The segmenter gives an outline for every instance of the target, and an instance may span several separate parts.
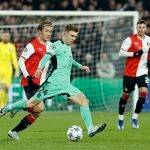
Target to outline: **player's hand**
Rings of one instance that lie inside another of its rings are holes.
[[[33,81],[31,80],[34,79],[30,76],[27,76],[26,79],[29,85],[32,85],[30,86],[34,85]]]
[[[17,69],[14,74],[15,79],[16,78],[19,77],[20,73],[19,69],[18,71]]]
[[[40,68],[38,68],[35,73],[34,76],[35,78],[39,78],[42,73],[42,69]]]
[[[137,57],[141,56],[144,52],[143,53],[143,49],[142,49],[138,51],[133,53],[133,57]]]
[[[8,90],[8,86],[4,83],[0,83],[0,91],[1,89],[4,90]]]
[[[82,66],[81,69],[82,70],[86,71],[88,74],[90,71],[90,70],[88,66]]]

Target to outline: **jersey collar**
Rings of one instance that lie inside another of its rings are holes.
[[[65,44],[62,40],[61,38],[60,40],[62,44]]]
[[[145,38],[145,34],[142,39],[137,33],[137,37],[141,40],[144,40]]]
[[[62,41],[62,39],[60,39],[61,43],[70,47],[71,46],[67,44]]]
[[[47,45],[47,41],[44,43],[39,40],[39,37],[37,37],[38,42],[42,44],[43,45]]]

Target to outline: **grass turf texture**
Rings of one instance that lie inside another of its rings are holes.
[[[79,112],[71,112],[73,113],[65,112],[47,112],[43,113],[36,123],[29,128],[19,134],[21,141],[8,141],[6,138],[8,130],[16,125],[25,114],[24,112],[19,112],[14,119],[10,119],[7,115],[0,119],[0,150],[134,150],[132,149],[141,150],[149,150],[150,146],[150,124],[149,113],[142,113],[139,119],[140,125],[140,129],[137,130],[132,128],[130,122],[131,113],[126,113],[125,118],[125,129],[122,131],[118,131],[116,128],[117,117],[117,113],[101,112],[93,112],[92,115],[94,124],[102,121],[107,123],[107,128],[101,133],[92,138],[88,137],[85,127],[81,119]],[[68,128],[73,125],[79,125],[83,130],[83,139],[79,142],[72,142],[67,139],[66,132]]]

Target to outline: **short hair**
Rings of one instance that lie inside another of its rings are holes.
[[[42,30],[45,26],[49,26],[52,27],[52,22],[50,21],[44,21],[42,22],[38,25],[37,30]]]
[[[139,24],[145,24],[147,27],[147,24],[145,20],[140,20],[137,22],[137,26]]]
[[[79,27],[78,29],[77,25],[76,25],[68,24],[70,25],[66,25],[64,30],[66,31],[70,31],[79,32]]]

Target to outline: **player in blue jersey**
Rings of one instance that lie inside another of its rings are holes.
[[[59,94],[67,94],[69,100],[79,105],[82,118],[84,120],[89,136],[92,137],[98,133],[104,130],[106,126],[106,123],[101,124],[94,126],[92,122],[91,114],[89,108],[89,103],[88,101],[82,92],[71,84],[70,79],[71,70],[72,66],[76,66],[75,67],[85,71],[88,73],[90,70],[88,66],[84,66],[80,64],[73,59],[71,49],[71,45],[75,40],[78,34],[79,30],[76,25],[67,25],[64,30],[63,34],[62,39],[55,42],[54,43],[49,50],[45,55],[40,62],[37,70],[35,73],[35,78],[38,78],[41,74],[44,67],[47,61],[51,59],[52,64],[53,68],[52,71],[47,79],[35,94],[34,96],[27,101],[25,100],[19,101],[15,103],[6,105],[1,111],[2,112],[8,112],[14,109],[19,108],[32,108],[37,105],[44,99],[50,97],[52,97]]]

